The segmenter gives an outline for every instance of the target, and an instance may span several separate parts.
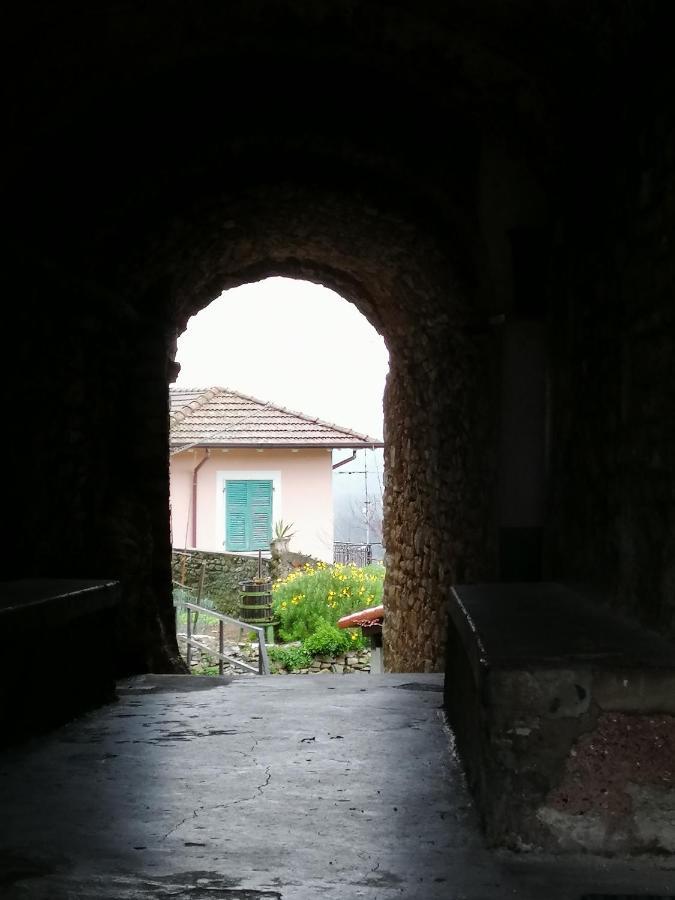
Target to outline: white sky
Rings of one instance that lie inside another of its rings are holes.
[[[229,388],[380,438],[382,434],[382,399],[388,366],[388,354],[384,341],[356,307],[326,287],[286,278],[270,278],[227,291],[191,319],[186,330],[178,341],[177,361],[182,365],[176,386],[205,388],[213,385]]]

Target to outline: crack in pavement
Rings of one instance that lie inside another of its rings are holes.
[[[197,818],[198,814],[197,809],[203,809],[203,807],[198,807],[192,810],[192,816],[189,815],[185,817],[173,827],[163,835],[162,840],[165,840],[169,835],[173,833],[177,830],[186,822],[191,818]]]
[[[267,766],[265,770],[266,780],[262,784],[257,786],[258,793],[262,796],[264,789],[269,785],[271,778],[271,766]]]
[[[272,776],[271,773],[271,766],[266,766],[265,773],[266,777],[264,782],[256,786],[257,795],[256,794],[236,800],[226,804],[222,804],[215,808],[226,808],[229,806],[235,805],[253,800],[255,800],[257,796],[262,796],[264,790],[269,784]]]
[[[269,785],[271,778],[271,765],[267,765],[264,770],[265,774],[265,780],[260,784],[256,785],[256,793],[252,795],[236,800],[207,807],[205,804],[200,805],[193,809],[191,815],[186,816],[166,832],[160,840],[164,841],[191,819],[198,818],[200,813],[215,811],[221,809],[225,809],[229,807],[253,800],[262,795],[265,789]],[[236,750],[230,751],[245,757],[249,756],[254,767],[261,767],[258,759],[252,755],[256,748],[260,742],[261,738],[256,738],[248,751],[249,752]]]
[[[226,809],[232,806],[253,800],[258,796],[262,796],[265,789],[270,783],[272,775],[271,770],[271,764],[265,768],[265,780],[260,784],[256,785],[256,794],[225,803],[218,804],[210,806],[201,805],[193,809],[192,814],[185,817],[163,835],[162,841],[175,832],[183,825],[192,818],[198,818],[200,813],[211,812],[221,809]],[[257,760],[252,761],[257,765]]]

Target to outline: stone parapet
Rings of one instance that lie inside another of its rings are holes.
[[[502,585],[463,586],[452,590],[445,695],[448,714],[489,841],[512,849],[629,854],[675,852],[675,771],[675,649],[668,641],[556,584]]]
[[[115,677],[118,664],[113,637],[120,612],[122,593],[118,582],[109,580],[41,578],[4,582],[0,587],[0,628],[9,639],[4,643],[0,673],[0,746],[63,723],[87,710],[112,700],[115,695]],[[84,671],[81,662],[81,652],[84,647],[96,662]],[[26,666],[27,655],[32,662]]]

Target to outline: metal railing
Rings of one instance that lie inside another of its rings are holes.
[[[334,542],[333,549],[333,559],[334,563],[338,563],[347,564],[352,563],[361,567],[369,565],[373,562],[373,543],[364,543],[360,544],[347,542]]]
[[[189,669],[191,662],[191,648],[195,647],[217,657],[218,661],[219,674],[223,675],[223,663],[227,662],[253,674],[270,675],[269,661],[266,648],[264,628],[241,621],[192,602],[178,598],[174,598],[174,605],[177,611],[179,607],[187,609],[186,648],[186,661]],[[224,623],[227,623],[257,633],[259,652],[257,669],[240,660],[224,655]],[[196,613],[204,613],[217,619],[219,626],[219,648],[217,652],[194,638],[192,632],[192,610]]]

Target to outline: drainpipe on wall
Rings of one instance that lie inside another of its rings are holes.
[[[332,465],[332,469],[334,470],[346,464],[355,460],[358,451],[354,450],[351,456],[341,460],[336,463]]]
[[[196,466],[193,471],[192,490],[192,547],[196,550],[197,534],[197,496],[198,474],[199,470],[209,458],[210,454],[209,448],[205,448],[205,455],[201,461]]]

